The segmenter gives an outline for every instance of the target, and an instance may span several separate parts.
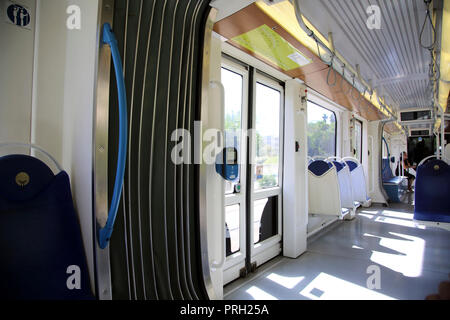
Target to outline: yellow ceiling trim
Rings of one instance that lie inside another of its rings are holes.
[[[272,5],[268,5],[261,0],[257,0],[256,4],[263,12],[274,20],[302,44],[317,56],[319,56],[316,42],[310,37],[306,33],[299,25],[295,15],[295,11],[290,1],[284,1]],[[372,96],[372,98],[368,92],[365,93],[364,97],[386,116],[389,117],[389,111],[394,114],[393,109],[386,105],[387,112],[378,102],[376,90]],[[327,39],[314,27],[310,21],[304,17],[305,24],[306,24],[323,43],[329,48],[331,48],[331,46]],[[352,73],[356,75],[357,73],[349,63],[336,51],[336,56],[341,60]],[[396,123],[397,127],[401,129],[400,125]],[[322,56],[325,52],[321,52]]]
[[[441,45],[440,68],[439,94],[438,102],[445,112],[446,111],[447,105],[447,101],[450,89],[450,83],[448,82],[450,79],[450,37],[446,34],[450,29],[450,0],[444,0],[443,13],[442,20]]]
[[[450,40],[448,36],[445,31],[450,29],[450,0],[444,0],[443,6],[442,17],[441,45],[440,64],[440,81],[434,86],[439,86],[439,95],[435,98],[440,107],[445,111],[447,107],[447,101],[450,90],[450,83],[447,81],[450,80]],[[434,129],[437,131],[439,130],[441,124],[441,120],[442,119],[438,118],[435,123]],[[436,13],[433,17],[434,24],[436,17]]]

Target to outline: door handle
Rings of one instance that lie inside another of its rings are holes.
[[[128,131],[127,124],[127,102],[121,58],[119,52],[116,38],[109,23],[105,23],[103,26],[102,43],[110,46],[111,52],[116,78],[116,82],[118,91],[119,111],[119,142],[117,166],[112,200],[109,208],[107,221],[104,227],[99,230],[99,245],[101,249],[106,248],[110,240],[114,225],[121,196],[123,184],[126,163],[127,141],[127,135]]]

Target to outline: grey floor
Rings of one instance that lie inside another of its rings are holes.
[[[450,232],[439,228],[416,226],[412,220],[413,206],[406,202],[385,207],[373,205],[372,207],[359,209],[356,218],[351,221],[338,221],[308,240],[308,250],[297,259],[292,259],[279,257],[261,267],[258,272],[249,278],[236,280],[224,288],[225,300],[262,300],[277,299],[282,300],[317,299],[424,299],[428,295],[436,292],[441,281],[449,280],[450,266]]]

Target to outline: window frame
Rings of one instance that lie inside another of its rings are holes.
[[[242,157],[247,158],[247,141],[246,136],[241,135],[240,154],[241,160],[239,164],[239,182],[241,186],[241,191],[238,193],[234,192],[230,193],[224,193],[224,209],[223,214],[225,214],[226,207],[238,204],[240,207],[239,228],[246,229],[246,223],[244,214],[246,205],[245,201],[246,197],[247,181],[247,168]],[[248,119],[248,98],[249,94],[248,90],[249,72],[248,67],[227,56],[222,55],[220,68],[238,74],[242,76],[242,91],[241,120],[241,130],[246,126]],[[224,265],[224,270],[225,270],[244,261],[246,256],[246,239],[240,236],[239,239],[239,251],[227,256]]]
[[[251,192],[249,196],[252,204],[249,209],[250,219],[253,223],[254,217],[254,202],[265,198],[278,197],[278,233],[269,238],[255,244],[252,237],[250,254],[259,265],[261,261],[265,259],[262,256],[267,249],[281,242],[282,238],[282,224],[283,182],[284,160],[284,140],[285,94],[285,90],[284,83],[277,79],[255,68],[254,73],[253,93],[253,117],[251,120],[252,124],[251,128],[255,130],[256,120],[256,85],[259,84],[280,92],[280,109],[279,130],[280,134],[279,139],[279,173],[277,186],[255,190],[255,163],[253,163],[256,155],[256,143],[253,142],[254,137],[251,137],[251,148],[249,156],[251,160],[250,187]]]
[[[359,123],[361,127],[360,144],[360,160],[359,160],[362,165],[363,161],[363,138],[364,132],[363,130],[364,124],[362,120],[358,119],[355,116],[354,121],[355,119],[355,123],[357,122]],[[356,129],[356,124],[355,126]]]
[[[222,58],[221,67],[221,72],[222,74],[222,69],[240,76],[242,77],[242,90],[241,113],[241,117],[240,115],[241,120],[240,127],[242,131],[244,125],[244,121],[247,121],[245,113],[244,115],[244,110],[246,106],[246,102],[248,99],[248,90],[246,87],[246,81],[248,81],[248,71],[244,68],[239,65],[235,65],[233,61],[225,61]],[[242,156],[245,155],[242,151],[243,149],[242,145],[244,142],[244,137],[245,136],[241,135],[240,140],[240,150],[238,150],[240,159],[239,164],[239,183],[242,187],[242,175],[243,169],[241,165],[242,161]],[[223,139],[224,147],[226,141],[225,134],[226,130],[224,126],[224,134]],[[237,193],[233,189],[231,193],[225,193],[225,195],[233,195]]]

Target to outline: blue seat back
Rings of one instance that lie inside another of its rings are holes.
[[[393,177],[394,177],[392,171],[390,167],[390,163],[388,158],[383,158],[382,161],[382,178],[383,182],[387,181]]]
[[[344,168],[344,164],[341,163],[337,161],[332,161],[332,162],[335,166],[337,170],[337,172],[339,172]]]
[[[352,171],[358,167],[358,164],[353,161],[349,160],[344,161],[346,162],[346,163],[349,167],[350,171]]]
[[[309,164],[308,169],[317,176],[320,176],[327,172],[331,167],[332,169],[332,164],[322,160],[314,160]]]
[[[8,155],[0,158],[0,272],[3,276],[0,280],[0,299],[93,299],[86,260],[81,235],[79,223],[74,208],[71,194],[69,178],[66,172],[62,171],[56,175],[41,161],[33,157],[25,155]]]
[[[416,173],[415,194],[415,218],[419,220],[425,220],[445,222],[450,222],[450,167],[442,160],[434,159],[436,160],[430,160],[419,166]]]

